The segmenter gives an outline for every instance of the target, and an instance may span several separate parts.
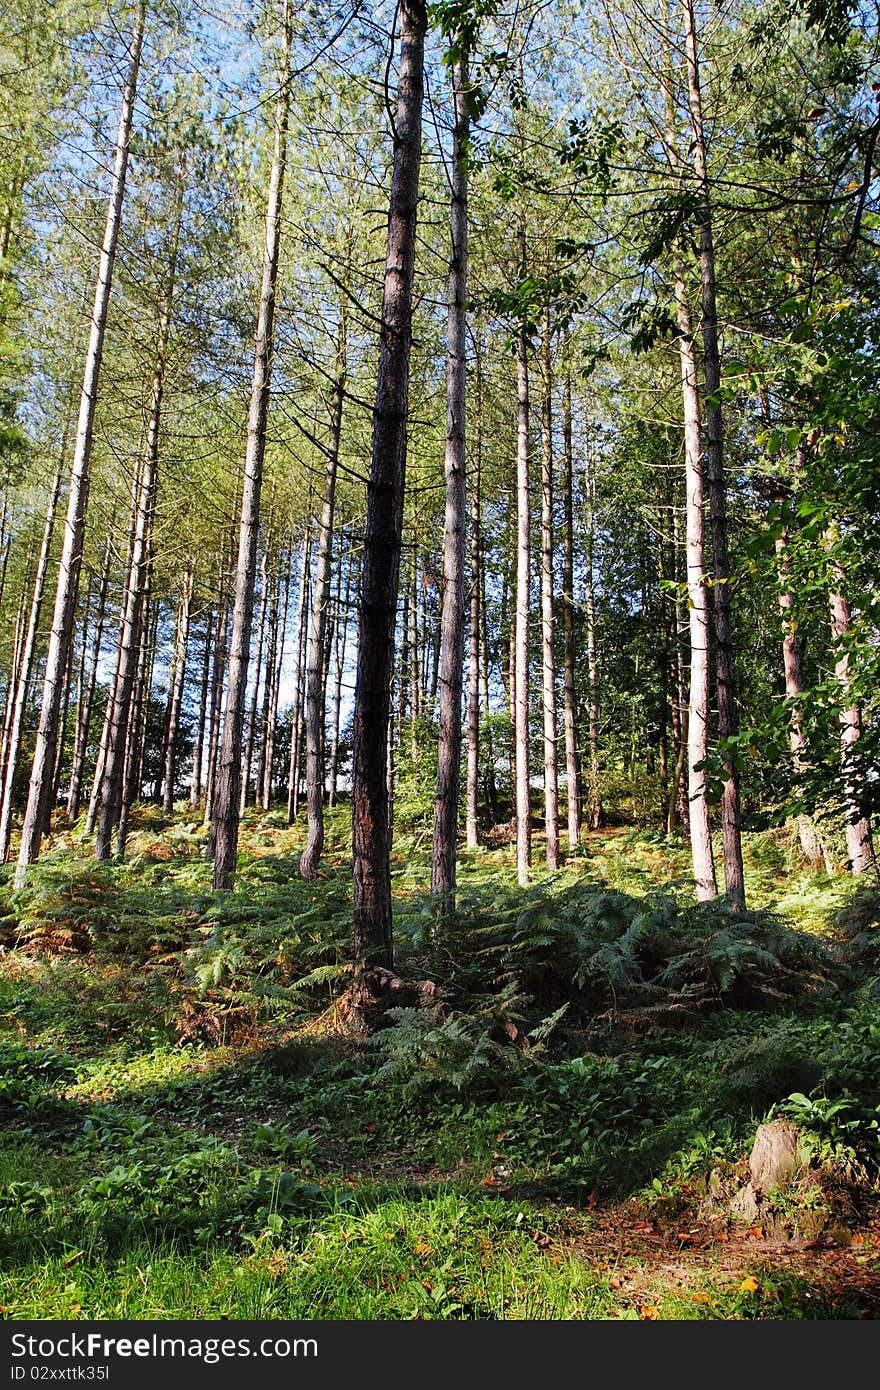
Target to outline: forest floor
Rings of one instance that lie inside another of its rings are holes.
[[[395,847],[396,934],[401,978],[434,985],[427,1008],[406,1000],[369,1043],[348,1037],[336,1027],[348,975],[350,821],[335,814],[318,884],[304,884],[296,871],[301,832],[276,814],[247,813],[237,890],[215,896],[200,824],[141,808],[125,863],[95,864],[76,832],[56,836],[25,890],[3,887],[0,927],[0,1304],[5,1318],[494,1319],[854,1319],[880,1315],[880,995],[879,894],[805,871],[786,830],[747,836],[748,915],[692,904],[685,845],[656,832],[601,830],[559,872],[517,889],[509,845],[462,855],[458,916],[438,938],[426,889],[430,866],[423,834],[399,835]],[[781,1115],[799,1127],[798,1171],[753,1213],[738,1205],[757,1126]]]

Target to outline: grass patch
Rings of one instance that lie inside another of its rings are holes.
[[[0,1153],[0,1301],[10,1318],[484,1319],[853,1317],[873,1314],[877,1272],[874,1199],[880,1156],[877,895],[802,873],[778,836],[747,837],[750,914],[735,920],[720,906],[694,905],[686,879],[686,847],[652,832],[598,834],[558,873],[517,889],[507,847],[462,856],[458,913],[439,937],[427,893],[429,844],[421,832],[396,838],[396,927],[400,973],[435,986],[430,1006],[397,1009],[368,1045],[354,1044],[327,1025],[348,976],[350,897],[347,815],[330,818],[329,852],[317,885],[297,876],[298,829],[250,812],[243,826],[240,876],[234,894],[213,894],[199,826],[150,811],[140,815],[127,863],[96,866],[70,835],[47,854],[22,893],[6,892],[0,983],[0,1099],[6,1134]],[[840,1235],[806,1267],[795,1246],[772,1257],[749,1243],[732,1218],[706,1215],[708,1193],[739,1182],[757,1124],[780,1113],[800,1125],[816,1176],[797,1191],[813,1191],[821,1231]]]

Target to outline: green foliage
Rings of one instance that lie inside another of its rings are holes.
[[[243,826],[241,890],[215,898],[177,820],[154,824],[134,860],[108,869],[106,914],[125,913],[129,940],[95,918],[81,950],[36,956],[20,935],[0,968],[7,1141],[0,1151],[0,1298],[14,1316],[366,1316],[418,1318],[640,1316],[639,1307],[575,1249],[590,1226],[592,1203],[633,1197],[670,1222],[701,1199],[711,1170],[732,1171],[767,1113],[796,1113],[812,1153],[863,1182],[877,1160],[880,1048],[869,969],[851,943],[870,934],[876,903],[859,893],[845,909],[829,887],[825,900],[840,914],[834,934],[820,941],[763,912],[740,922],[720,906],[692,906],[654,885],[676,872],[682,849],[658,833],[592,839],[585,860],[612,883],[591,882],[578,867],[518,889],[504,849],[465,857],[460,867],[459,907],[442,933],[424,884],[429,861],[416,836],[399,836],[396,909],[401,975],[435,983],[431,1006],[395,1010],[367,1047],[325,1031],[319,1015],[346,973],[351,904],[343,869],[310,886],[298,878],[290,831],[279,825],[277,854],[261,817]],[[759,1281],[758,1292],[712,1284],[705,1306],[652,1294],[660,1316],[801,1316],[812,1309],[802,1287],[773,1294]],[[175,1044],[189,1010],[230,1011],[249,1001],[250,1031],[225,1044],[209,1033]],[[779,837],[768,833],[749,844],[749,869],[787,883],[791,870]],[[45,862],[60,905],[65,872],[84,891],[75,854]],[[348,820],[329,818],[330,843],[347,838]],[[17,901],[37,917],[37,891]],[[76,912],[89,916],[92,881]],[[843,1306],[825,1299],[818,1306],[835,1317]]]

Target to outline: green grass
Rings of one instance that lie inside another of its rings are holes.
[[[246,818],[238,886],[227,896],[212,893],[195,826],[149,812],[140,816],[127,863],[96,867],[73,836],[56,843],[21,894],[9,894],[0,967],[0,1304],[10,1318],[658,1319],[854,1317],[866,1310],[857,1292],[751,1256],[732,1265],[711,1248],[664,1280],[628,1239],[640,1212],[672,1231],[698,1217],[712,1173],[732,1181],[761,1119],[787,1108],[809,1137],[817,1171],[858,1174],[858,1183],[816,1184],[811,1202],[867,1232],[880,1156],[880,1042],[873,898],[799,868],[783,835],[747,839],[750,915],[745,927],[691,903],[684,845],[649,832],[595,835],[561,872],[518,890],[507,848],[462,856],[459,915],[438,941],[426,892],[429,848],[420,835],[396,837],[397,943],[402,974],[436,982],[436,1008],[403,1010],[365,1047],[333,1032],[332,1005],[346,985],[350,910],[346,813],[333,819],[320,883],[305,885],[296,872],[297,835],[271,816]],[[793,1193],[781,1215],[795,1231],[806,1196]]]

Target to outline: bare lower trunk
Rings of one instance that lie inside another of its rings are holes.
[[[554,638],[553,549],[553,486],[551,335],[549,310],[544,310],[541,361],[542,369],[541,433],[542,453],[541,564],[542,696],[543,726],[545,830],[545,853],[547,868],[554,871],[559,865],[558,780],[556,741],[556,704]]]
[[[125,747],[116,832],[116,853],[120,859],[125,857],[131,809],[141,790],[142,743],[150,683],[149,670],[149,655],[151,639],[148,633],[150,594],[152,582],[152,565],[148,565],[142,595],[138,626],[140,634],[136,672],[132,690],[131,708],[126,730]]]
[[[274,788],[274,755],[277,731],[278,701],[285,646],[290,594],[289,560],[291,555],[287,552],[286,574],[283,609],[279,626],[278,615],[279,596],[276,585],[275,602],[275,644],[271,649],[273,656],[270,667],[271,681],[264,723],[264,731],[261,761],[260,806],[266,811],[270,810]]]
[[[783,664],[786,694],[790,707],[789,742],[797,781],[805,763],[806,744],[799,703],[804,691],[800,655],[796,638],[797,624],[794,614],[795,598],[790,586],[790,566],[786,534],[779,534],[775,540],[779,586],[778,597],[781,619]],[[800,845],[806,858],[814,869],[822,868],[825,858],[820,838],[811,817],[802,811],[797,816]]]
[[[470,574],[470,619],[469,636],[467,740],[466,844],[469,851],[478,847],[478,796],[479,790],[481,635],[482,620],[481,585],[482,557],[481,491],[482,479],[482,379],[480,355],[481,351],[478,339],[476,353],[474,431],[473,448],[473,479],[471,503]]]
[[[112,833],[119,821],[123,798],[124,772],[134,685],[142,638],[141,622],[145,611],[145,597],[150,560],[149,551],[156,496],[161,411],[170,319],[170,303],[166,301],[160,326],[159,345],[151,395],[146,456],[139,486],[134,535],[120,639],[116,679],[112,695],[100,794],[100,808],[94,857],[102,861],[110,858]]]
[[[452,76],[455,114],[451,203],[451,251],[448,274],[447,317],[445,499],[443,570],[442,583],[438,767],[433,824],[431,891],[440,901],[441,914],[455,907],[457,836],[462,733],[462,705],[465,615],[466,439],[466,339],[467,251],[467,149],[469,134],[467,57],[463,55],[454,63]]]
[[[406,464],[409,367],[412,327],[412,292],[421,143],[424,38],[427,20],[422,0],[401,0],[399,11],[399,78],[380,348],[359,608],[360,618],[354,720],[353,817],[354,951],[357,991],[362,1005],[367,1001],[377,969],[393,967],[392,913],[389,850],[391,827],[387,781],[390,709]]]
[[[313,591],[306,673],[306,783],[308,828],[306,842],[300,860],[300,873],[305,879],[314,880],[324,846],[325,742],[325,683],[323,671],[327,612],[330,600],[332,547],[337,471],[342,425],[346,378],[345,317],[342,313],[337,357],[337,379],[333,395],[330,438],[325,463],[324,491],[317,543],[317,560]]]
[[[253,664],[254,670],[253,688],[244,741],[244,749],[241,761],[241,783],[239,805],[239,814],[243,815],[249,798],[253,752],[256,728],[260,678],[263,667],[263,656],[268,596],[267,569],[267,555],[264,549],[261,565],[261,592],[257,630],[258,634],[255,660]]]
[[[221,586],[217,623],[216,642],[213,667],[208,740],[208,754],[203,823],[207,827],[212,823],[221,727],[225,673],[228,651],[230,612],[229,597]]]
[[[837,652],[835,672],[842,698],[839,719],[842,775],[846,822],[845,827],[849,869],[854,876],[869,872],[876,879],[877,869],[870,819],[864,808],[865,792],[865,773],[858,745],[862,732],[862,714],[860,704],[851,698],[852,679],[849,653],[846,647],[846,638],[851,628],[850,606],[844,590],[846,575],[833,554],[837,534],[832,530],[825,539],[830,558],[829,569],[834,586],[829,593],[832,634]]]
[[[341,719],[342,685],[348,635],[353,559],[350,555],[346,571],[346,585],[340,611],[338,602],[334,636],[334,683],[332,707],[332,726],[328,776],[328,803],[333,808],[337,803],[338,789]],[[340,555],[340,568],[343,559]]]
[[[38,858],[46,813],[51,795],[64,678],[68,665],[81,564],[89,486],[94,419],[112,280],[124,195],[134,104],[146,14],[146,0],[141,0],[129,52],[128,68],[115,147],[114,167],[91,319],[68,495],[68,502],[33,764],[15,878],[16,887],[24,884],[28,865]]]
[[[198,713],[193,745],[193,758],[190,782],[189,803],[191,809],[197,809],[201,798],[203,749],[207,718],[207,706],[210,681],[210,660],[214,613],[209,609],[206,616],[206,624],[205,639],[202,660],[202,670],[199,691]]]
[[[292,4],[286,0],[283,22],[283,47],[280,88],[275,113],[274,141],[268,188],[262,274],[256,331],[241,510],[232,630],[228,667],[227,698],[222,744],[219,756],[212,821],[214,860],[213,889],[231,890],[235,879],[237,858],[242,731],[249,656],[264,457],[271,382],[275,298],[280,249],[282,200],[291,91],[289,79],[292,35]]]
[[[704,548],[704,515],[702,459],[697,372],[684,280],[676,277],[676,302],[680,337],[678,341],[683,393],[686,507],[686,559],[690,633],[690,687],[688,717],[688,809],[692,859],[697,898],[701,901],[713,899],[717,892],[706,789],[705,763],[708,755],[709,659],[709,623]]]
[[[689,738],[689,704],[685,637],[688,632],[688,620],[685,615],[686,608],[681,596],[681,578],[686,576],[686,558],[683,572],[681,552],[681,523],[677,507],[673,516],[674,573],[676,581],[675,620],[675,664],[676,676],[677,744],[674,785],[670,790],[670,829],[674,829],[674,819],[676,814],[682,833],[689,837],[689,816],[687,754]]]
[[[726,896],[735,910],[745,908],[745,889],[740,824],[739,776],[734,754],[724,749],[724,741],[735,738],[738,731],[738,715],[734,680],[730,574],[723,461],[723,426],[720,399],[721,381],[713,227],[695,29],[693,0],[682,0],[684,8],[689,98],[695,171],[702,205],[699,214],[703,356],[706,398],[705,413],[706,435],[705,466],[711,524],[713,563],[713,598],[716,640],[716,676],[719,737],[722,742],[723,780],[721,798],[722,849]]]
[[[295,647],[295,663],[293,681],[294,698],[291,714],[291,738],[288,783],[288,824],[292,824],[298,812],[300,769],[301,720],[305,638],[307,623],[311,550],[311,525],[307,523],[302,545],[300,572],[300,589],[298,601]]]
[[[563,608],[564,670],[563,692],[566,769],[568,845],[571,850],[576,850],[580,841],[581,825],[581,798],[580,771],[577,743],[577,720],[575,674],[574,603],[574,510],[573,487],[572,404],[570,371],[566,372],[565,384],[563,430],[563,442],[565,531],[562,604]]]
[[[530,492],[529,469],[529,382],[527,341],[524,329],[518,333],[517,344],[518,427],[517,432],[517,536],[516,567],[514,696],[515,796],[517,831],[517,862],[518,880],[521,886],[527,885],[531,863],[531,836],[529,758],[529,619],[530,597]]]
[[[98,594],[94,636],[85,682],[85,693],[80,702],[67,806],[68,819],[73,822],[79,815],[92,715],[97,682],[97,675],[106,617],[107,598],[112,552],[112,538],[109,533],[105,548]]]
[[[172,665],[171,686],[164,743],[165,747],[163,785],[163,808],[170,814],[173,810],[175,757],[181,707],[185,679],[194,579],[193,572],[189,570],[185,573],[181,592],[176,633],[175,648]]]
[[[584,456],[586,507],[585,528],[585,594],[584,598],[589,695],[588,718],[589,753],[589,800],[588,813],[590,829],[597,830],[602,823],[603,812],[601,792],[599,674],[596,635],[596,613],[594,559],[596,516],[596,485],[589,417],[586,415],[584,430]]]
[[[18,672],[12,704],[6,755],[4,765],[4,778],[0,816],[0,863],[4,863],[9,855],[14,789],[20,751],[24,713],[31,680],[38,631],[48,569],[50,551],[62,479],[62,472],[60,464],[54,476],[50,490],[27,627],[18,664]],[[66,452],[66,431],[62,455]]]

